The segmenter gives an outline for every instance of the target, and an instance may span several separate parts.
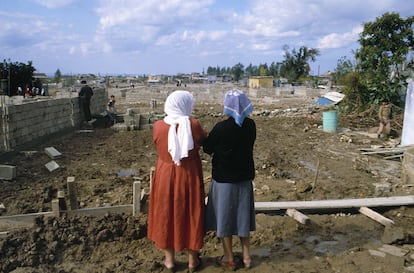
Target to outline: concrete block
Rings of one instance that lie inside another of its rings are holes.
[[[384,258],[386,255],[384,252],[370,249],[369,250],[370,255],[379,257]]]
[[[383,246],[378,249],[378,250],[389,254],[394,256],[401,257],[405,256],[409,251],[401,248],[390,245],[388,245],[384,244]]]
[[[48,147],[46,148],[45,149],[45,153],[52,159],[58,158],[62,156],[62,154],[57,150],[53,147]]]
[[[0,165],[0,179],[9,180],[11,180],[15,178],[16,176],[16,166],[6,165]]]
[[[60,167],[56,162],[52,160],[53,161],[51,161],[46,164],[45,163],[45,167],[50,171],[48,172],[52,172],[54,171]]]

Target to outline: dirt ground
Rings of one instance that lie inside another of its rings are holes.
[[[401,182],[401,159],[386,159],[380,154],[364,155],[361,149],[396,146],[402,128],[394,123],[393,128],[398,137],[390,140],[377,139],[375,134],[368,134],[369,129],[378,125],[375,116],[355,117],[338,115],[338,133],[324,132],[322,128],[322,110],[313,108],[314,98],[281,99],[279,103],[264,105],[257,104],[252,115],[257,127],[257,139],[254,152],[256,169],[255,188],[255,201],[297,201],[411,195],[414,190]],[[67,176],[75,176],[78,188],[80,207],[87,208],[132,204],[132,183],[139,179],[145,188],[149,189],[150,169],[157,160],[151,130],[125,131],[96,127],[90,132],[74,132],[47,140],[37,145],[3,156],[2,164],[17,165],[17,177],[12,181],[0,181],[0,202],[6,207],[0,210],[0,216],[51,211],[51,202],[59,191],[66,191]],[[315,273],[348,272],[374,273],[414,272],[414,207],[403,206],[384,209],[372,208],[396,223],[388,228],[354,210],[308,211],[310,222],[302,225],[281,211],[257,213],[257,230],[251,234],[253,266],[249,272]],[[163,254],[146,238],[147,218],[144,205],[144,212],[136,217],[130,215],[108,214],[103,217],[80,216],[74,217],[38,217],[32,227],[13,230],[0,239],[0,272],[85,273],[163,272]],[[213,260],[222,253],[220,244],[213,233],[207,233],[201,254],[202,264],[199,272],[224,272]],[[222,105],[196,104],[194,114],[208,131],[222,118]],[[47,147],[55,147],[63,156],[56,161],[61,167],[50,174],[44,165],[51,160],[43,151]],[[209,156],[202,153],[206,192],[208,191],[211,166]],[[186,272],[186,252],[177,253],[178,272]],[[122,113],[129,105],[118,99],[118,112]],[[239,242],[235,237],[234,250],[240,252]],[[150,111],[146,105],[134,105],[144,111]],[[401,115],[396,117],[397,124],[402,124]],[[399,249],[390,252],[391,246]],[[162,114],[162,106],[156,112]]]

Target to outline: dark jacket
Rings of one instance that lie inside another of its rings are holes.
[[[240,182],[254,179],[255,173],[253,154],[253,148],[256,137],[256,127],[254,121],[246,117],[241,127],[237,125],[232,117],[229,118],[216,124],[203,143],[203,151],[213,155],[212,164],[212,178],[218,182]]]
[[[86,85],[82,86],[82,87],[79,92],[79,97],[82,99],[88,100],[89,101],[93,95],[93,91],[91,87],[87,85]]]

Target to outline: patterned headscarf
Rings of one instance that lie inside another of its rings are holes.
[[[224,113],[234,118],[237,125],[241,127],[246,116],[247,116],[253,111],[253,107],[250,100],[248,98],[241,90],[235,90],[235,89],[227,92],[224,99]]]
[[[165,122],[170,125],[168,136],[168,150],[175,164],[179,166],[182,158],[188,157],[188,151],[194,149],[194,144],[191,129],[191,125],[189,119],[193,109],[194,103],[194,98],[190,92],[182,90],[177,90],[170,94],[165,101],[164,110],[167,115],[164,119]]]

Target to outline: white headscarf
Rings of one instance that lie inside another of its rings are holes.
[[[194,103],[194,98],[190,92],[182,90],[177,90],[170,94],[165,101],[164,110],[167,115],[164,119],[165,122],[170,125],[168,136],[168,151],[176,165],[180,165],[180,160],[183,158],[188,157],[188,151],[194,149],[194,144],[191,129],[190,119],[189,119],[193,109]]]

